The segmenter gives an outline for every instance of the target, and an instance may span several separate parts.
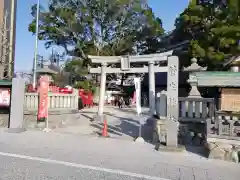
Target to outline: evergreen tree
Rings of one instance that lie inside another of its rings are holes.
[[[207,65],[210,70],[218,69],[225,60],[231,56],[235,55],[239,55],[240,51],[239,41],[240,37],[240,0],[192,0],[187,8],[180,15],[176,20],[175,24],[176,28],[173,33],[173,38],[171,43],[177,43],[181,42],[185,40],[189,40],[190,44],[187,53],[182,56],[182,60],[185,65],[189,65],[189,61],[186,61],[186,59],[190,60],[192,56],[198,58],[202,65]]]

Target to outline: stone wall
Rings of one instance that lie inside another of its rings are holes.
[[[212,138],[208,138],[208,142],[206,143],[206,147],[208,150],[208,158],[217,159],[228,161],[232,162],[239,163],[240,155],[240,142],[235,140],[231,140]]]
[[[67,112],[55,112],[49,114],[49,127],[52,129],[58,128],[58,127],[63,125],[65,123],[71,120],[75,120],[76,113],[74,112],[71,113]],[[24,128],[29,129],[34,129],[39,128],[37,124],[37,115],[35,114],[25,114],[24,117]],[[9,115],[10,114],[0,114],[0,127],[8,127]],[[45,123],[43,123],[40,125],[45,127]]]
[[[8,127],[9,115],[10,114],[0,114],[0,127]]]

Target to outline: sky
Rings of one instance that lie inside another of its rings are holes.
[[[23,71],[28,72],[32,69],[35,45],[35,37],[32,33],[28,31],[28,24],[32,21],[31,10],[31,6],[37,3],[37,0],[18,0],[17,9],[16,37],[16,41],[15,64],[15,71]],[[164,28],[167,31],[174,29],[174,22],[176,17],[184,10],[187,5],[189,0],[148,0],[149,5],[153,10],[156,15],[162,19]],[[39,41],[38,46],[38,53],[46,58],[50,56],[52,49],[45,49],[43,41]],[[47,5],[48,0],[40,0],[42,5]],[[57,50],[59,48],[54,48]]]

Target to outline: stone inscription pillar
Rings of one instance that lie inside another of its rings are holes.
[[[178,94],[178,87],[179,81],[178,83],[179,77],[179,61],[177,56],[172,56],[168,58],[168,67],[167,86],[167,146],[176,147],[178,146],[178,123],[179,113]]]
[[[12,82],[11,97],[10,117],[9,128],[9,132],[20,132],[25,131],[24,122],[24,109],[25,91],[25,83],[23,79],[21,78],[13,78]]]

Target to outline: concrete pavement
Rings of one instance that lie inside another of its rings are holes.
[[[75,179],[94,179],[98,180],[103,179],[111,180],[130,179],[134,180],[143,179],[163,179],[161,178],[176,180],[221,180],[235,180],[239,179],[240,174],[239,170],[240,166],[237,164],[214,160],[208,160],[187,152],[181,153],[156,152],[151,144],[137,144],[130,141],[115,139],[109,139],[85,136],[80,136],[54,132],[46,133],[38,131],[28,131],[23,133],[17,134],[6,133],[2,128],[0,134],[0,179]]]
[[[136,116],[136,114],[135,109],[131,108],[126,108],[120,109],[117,107],[106,106],[104,110],[108,124],[108,131],[110,136],[115,138],[122,139],[127,139],[132,140],[136,137],[138,136],[139,126],[139,119],[142,119],[144,122],[147,118],[147,115],[144,115],[140,118]],[[88,108],[81,110],[78,114],[74,115],[69,115],[69,117],[65,119],[65,124],[61,125],[57,128],[53,128],[53,131],[56,132],[72,134],[83,135],[94,135],[96,136],[100,131],[100,134],[103,127],[103,123],[101,122],[95,122],[97,121],[92,122],[93,117],[96,115],[97,111],[97,107],[92,107],[94,108]],[[148,111],[148,108],[143,110]]]

